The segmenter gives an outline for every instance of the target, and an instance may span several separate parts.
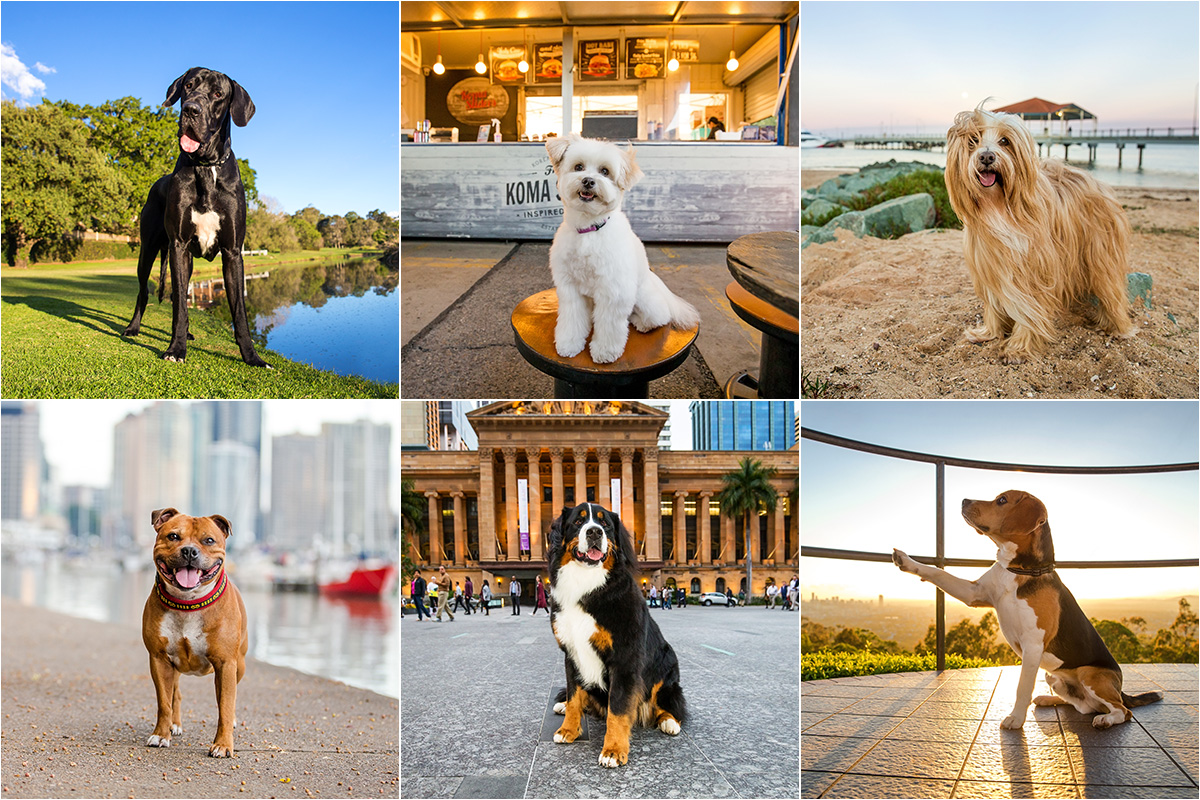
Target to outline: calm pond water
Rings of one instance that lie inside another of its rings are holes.
[[[356,375],[382,382],[399,382],[399,308],[398,271],[390,270],[375,258],[355,258],[275,267],[247,278],[247,312],[256,341],[292,360],[343,375]],[[222,280],[193,282],[190,290],[194,302],[228,322],[230,317]]]

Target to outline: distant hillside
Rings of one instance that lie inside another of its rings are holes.
[[[909,650],[924,637],[928,628],[935,620],[935,605],[933,601],[903,600],[885,600],[881,606],[878,602],[818,599],[814,600],[801,599],[802,619],[828,626],[860,627],[872,631],[885,640],[894,640],[902,649]],[[1178,597],[1164,598],[1131,598],[1116,600],[1088,600],[1079,602],[1088,617],[1117,621],[1131,617],[1143,617],[1147,622],[1145,632],[1153,633],[1172,624],[1179,613]],[[972,609],[948,596],[946,606],[948,628],[965,618],[976,624],[989,609]],[[1200,598],[1196,595],[1180,595],[1187,598],[1193,609],[1200,607]]]

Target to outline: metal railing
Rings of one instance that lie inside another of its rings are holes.
[[[947,558],[944,551],[945,503],[945,466],[975,469],[1073,475],[1112,475],[1178,472],[1200,470],[1200,462],[1153,465],[1092,467],[1032,465],[976,460],[922,453],[862,442],[802,427],[800,437],[816,442],[886,457],[935,465],[936,509],[935,525],[936,535],[936,556],[911,556],[915,560],[942,568],[948,566],[992,566],[993,561],[979,559]],[[1143,568],[1200,566],[1200,558],[1181,559],[1098,561],[1055,561],[1058,568]],[[805,546],[802,535],[801,556],[873,562],[892,562],[892,554]],[[936,625],[937,671],[945,670],[945,594],[939,587],[936,592]]]

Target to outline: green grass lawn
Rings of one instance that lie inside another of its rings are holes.
[[[378,383],[360,377],[344,377],[291,361],[264,348],[255,348],[274,369],[251,368],[242,361],[230,327],[206,312],[189,308],[189,329],[195,340],[189,341],[186,363],[162,361],[171,333],[171,308],[169,296],[159,305],[153,287],[138,337],[121,336],[132,314],[137,291],[136,264],[132,260],[100,263],[37,266],[30,269],[0,268],[0,394],[9,398],[396,398],[399,385]],[[211,265],[198,261],[194,277],[220,273],[219,260]]]

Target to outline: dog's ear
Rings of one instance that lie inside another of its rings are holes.
[[[157,509],[151,512],[151,522],[156,531],[169,520],[180,513],[174,508]]]
[[[631,146],[622,153],[622,162],[617,181],[619,187],[624,191],[628,190],[645,176],[636,162],[635,149]]]
[[[227,519],[220,515],[210,515],[209,519],[213,521],[224,534],[227,539],[232,535],[231,529],[231,525]]]
[[[168,107],[173,105],[181,99],[183,92],[183,88],[188,77],[199,68],[192,68],[176,79],[170,86],[167,91],[166,98],[162,104],[163,107]]]
[[[231,79],[232,97],[230,108],[231,120],[239,127],[245,127],[255,113],[255,106],[246,90],[235,81]]]
[[[547,139],[546,146],[553,168],[557,172],[562,161],[569,146],[575,138],[573,134],[570,136],[560,136]]]

